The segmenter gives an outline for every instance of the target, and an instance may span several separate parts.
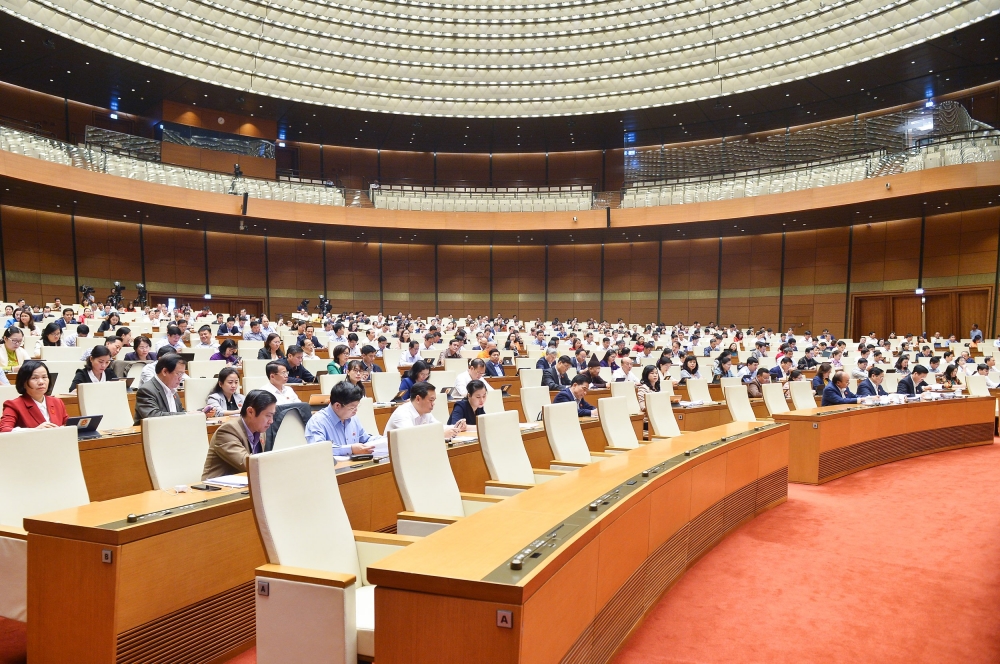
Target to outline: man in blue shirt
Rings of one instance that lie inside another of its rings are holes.
[[[374,452],[376,442],[381,437],[366,432],[356,416],[359,404],[363,394],[360,388],[347,381],[341,381],[331,389],[329,406],[314,414],[306,425],[305,436],[307,443],[331,441],[333,445],[333,455],[338,456],[348,456],[352,454],[370,454]]]
[[[597,412],[596,407],[588,403],[584,398],[589,388],[590,379],[588,374],[577,374],[572,380],[569,386],[560,391],[553,400],[553,403],[558,403],[574,401],[577,403],[578,413],[578,417],[591,417],[596,416]]]

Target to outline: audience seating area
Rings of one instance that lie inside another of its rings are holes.
[[[370,188],[369,195],[377,208],[392,210],[414,210],[444,212],[541,212],[590,210],[593,202],[592,186],[585,185],[541,187],[497,188],[424,187],[408,185],[384,185]]]

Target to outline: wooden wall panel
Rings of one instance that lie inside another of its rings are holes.
[[[492,186],[501,187],[536,186],[546,183],[546,157],[544,153],[497,153],[492,156]]]
[[[350,148],[330,145],[323,145],[323,154],[324,177],[340,183],[344,186],[356,189],[366,189],[370,183],[378,181],[378,151],[373,149]]]
[[[147,288],[150,292],[173,293],[198,296],[205,294],[205,241],[202,231],[169,228],[144,225],[143,233]]]
[[[553,152],[548,154],[548,184],[552,186],[560,185],[587,184],[594,186],[599,191],[602,178],[603,160],[603,151],[597,150],[591,151],[563,152]]]
[[[384,244],[382,256],[382,267],[384,294],[384,306],[386,315],[394,315],[400,312],[412,314],[416,316],[427,316],[433,314],[435,309],[434,250],[433,245],[396,245]]]
[[[655,320],[657,312],[658,260],[658,244],[654,242],[605,244],[604,273],[604,319],[614,322],[620,317],[626,322],[651,322]]]
[[[165,121],[245,136],[262,138],[273,140],[277,139],[277,122],[273,120],[236,114],[165,100],[162,104],[162,119]]]
[[[847,265],[850,229],[844,228],[786,232],[785,263],[782,320],[774,329],[786,330],[791,326],[799,334],[807,330],[817,334],[826,328],[835,336],[847,336],[844,327],[845,321]]]
[[[696,320],[703,325],[715,320],[717,314],[718,292],[718,264],[719,241],[716,237],[704,239],[665,241],[663,245],[662,274],[662,320],[671,325],[679,321],[690,323]]]
[[[322,267],[323,261],[323,242],[316,240],[269,237],[267,243],[269,282],[270,310],[276,314],[287,314],[295,311],[302,299],[310,299],[310,308],[317,303],[318,295],[324,292]]]
[[[581,319],[596,318],[600,315],[601,269],[601,246],[597,244],[583,245],[553,245],[549,246],[548,311],[550,319],[558,318],[563,320],[575,317]]]
[[[735,324],[739,327],[755,326],[777,327],[781,273],[781,234],[767,234],[748,236],[729,237],[723,239],[723,254],[722,285],[720,309],[721,324]]]
[[[96,297],[107,298],[114,281],[119,281],[126,289],[123,294],[126,301],[132,301],[137,295],[135,284],[143,280],[141,256],[138,250],[140,233],[138,224],[76,217],[76,249],[80,285],[86,284],[97,288]]]
[[[906,219],[893,221],[858,225],[854,227],[851,292],[879,292],[915,288],[919,271],[920,241],[920,219]]]
[[[65,302],[79,301],[79,297],[75,291],[73,256],[70,216],[6,206],[1,209],[4,240],[4,254],[7,284],[7,301],[14,301],[22,297],[30,304],[43,304],[58,296]]]
[[[436,183],[441,186],[486,187],[490,186],[490,155],[485,153],[471,153],[467,154],[451,153],[437,153]]]
[[[490,247],[481,245],[439,245],[438,250],[438,314],[452,317],[473,316],[490,312]]]
[[[923,287],[928,288],[951,287],[974,285],[990,285],[994,283],[997,255],[998,223],[1000,225],[1000,209],[987,209],[928,217],[926,221],[923,275]]]
[[[379,244],[364,242],[340,242],[328,241],[326,245],[327,257],[327,296],[330,300],[334,312],[363,311],[367,313],[380,311],[379,254]],[[310,305],[318,304],[318,300]]]
[[[260,236],[208,232],[209,289],[214,296],[236,298],[241,297],[265,299],[266,274],[263,268],[265,264],[264,238]]]
[[[545,307],[545,246],[512,246],[496,245],[493,250],[493,295],[495,312],[507,316],[517,315],[521,320],[530,320],[544,317]]]
[[[50,95],[5,83],[0,83],[0,105],[3,109],[3,115],[14,120],[18,120],[31,125],[35,125],[43,132],[48,133],[61,140],[65,140],[65,111],[63,99]]]
[[[410,152],[382,150],[381,154],[380,181],[388,183],[403,183],[423,185],[434,185],[434,155],[430,152]]]
[[[318,144],[306,143],[297,143],[293,145],[298,149],[298,169],[300,177],[320,179],[322,173],[321,168],[320,147]],[[291,143],[287,144],[291,147]]]

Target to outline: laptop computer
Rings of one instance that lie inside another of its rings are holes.
[[[89,416],[67,417],[66,426],[73,426],[77,427],[78,433],[78,439],[81,440],[96,438],[103,435],[96,429],[103,418],[103,415],[93,415]]]
[[[195,353],[179,353],[180,357],[188,364],[195,361]]]

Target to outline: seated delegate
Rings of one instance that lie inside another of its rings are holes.
[[[467,383],[465,397],[455,403],[448,421],[448,426],[453,426],[463,422],[469,426],[476,426],[477,416],[485,414],[484,407],[488,392],[486,383],[481,380],[473,379]]]
[[[4,403],[2,419],[0,417],[0,432],[9,432],[20,429],[45,428],[59,427],[65,424],[67,416],[64,404],[58,397],[46,396],[50,380],[48,369],[42,362],[35,360],[27,360],[18,371],[15,386],[19,396]]]
[[[251,454],[258,454],[263,451],[261,436],[272,424],[276,408],[277,399],[273,395],[262,390],[252,390],[243,402],[239,418],[235,418],[225,423],[214,433],[210,442],[202,477],[202,480],[248,471],[247,460]]]

